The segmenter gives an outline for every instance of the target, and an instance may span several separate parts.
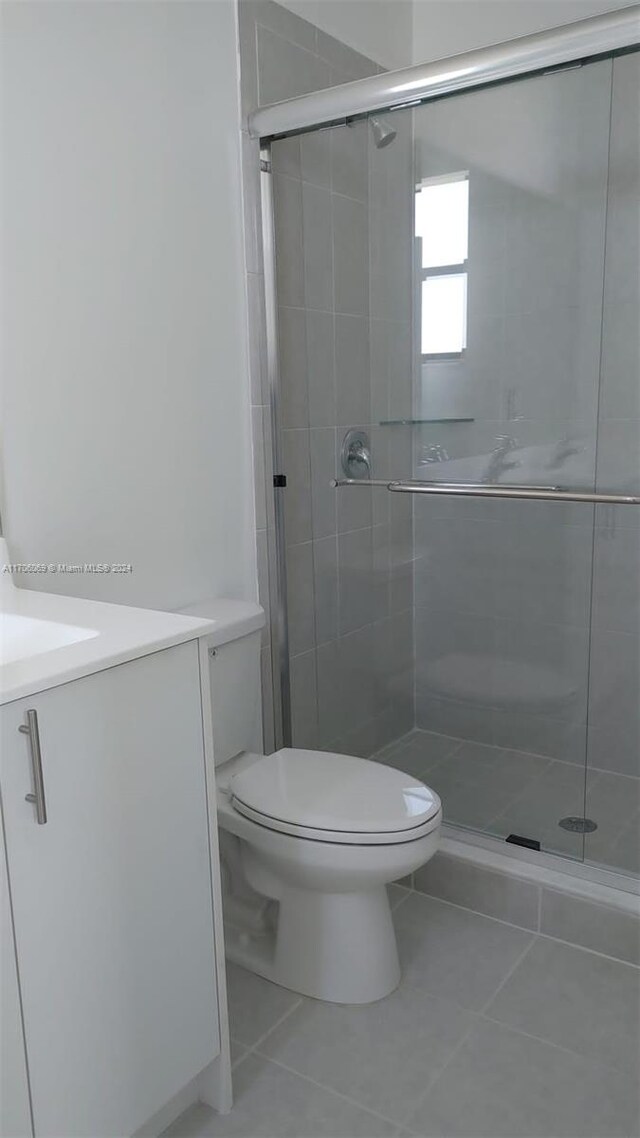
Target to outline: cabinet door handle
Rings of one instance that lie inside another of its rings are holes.
[[[26,711],[27,723],[19,726],[18,731],[29,736],[29,742],[33,780],[34,792],[25,796],[26,801],[35,803],[37,823],[43,826],[47,821],[47,814],[42,765],[42,759],[39,734],[37,711],[32,708]]]

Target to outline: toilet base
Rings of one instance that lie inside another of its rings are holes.
[[[226,932],[227,954],[229,959],[286,988],[317,999],[340,1004],[365,1004],[382,999],[396,988],[401,977],[396,940],[386,888],[382,886],[355,893],[324,893],[320,891],[285,887],[280,896],[275,930],[259,935],[229,924]]]

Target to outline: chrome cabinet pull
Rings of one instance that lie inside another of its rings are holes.
[[[19,726],[18,730],[29,737],[29,742],[33,780],[34,792],[26,795],[25,800],[35,804],[37,822],[40,826],[47,823],[47,814],[42,765],[42,759],[39,734],[37,711],[32,708],[26,711],[27,723]]]

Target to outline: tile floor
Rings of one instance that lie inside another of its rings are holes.
[[[630,873],[640,873],[640,779],[589,769],[586,779],[586,812],[598,825],[597,831],[584,837],[561,829],[558,824],[561,818],[572,815],[583,816],[585,809],[585,766],[559,761],[543,756],[496,747],[432,733],[416,729],[373,757],[426,780],[442,796],[446,821],[486,832],[504,838],[511,832],[541,841],[542,849]]]
[[[234,1046],[234,1110],[224,1118],[201,1106],[191,1108],[165,1134],[165,1138],[363,1138],[423,1136],[433,1138],[634,1138],[639,1134],[638,1076],[640,1016],[640,969],[546,938],[396,886],[390,888],[404,975],[399,989],[381,1002],[361,1008],[330,1005],[297,996],[230,964],[229,969],[230,1020]]]

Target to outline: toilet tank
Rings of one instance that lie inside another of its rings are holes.
[[[180,610],[183,614],[204,617],[216,622],[216,628],[207,638],[212,713],[214,761],[217,766],[243,751],[262,751],[261,679],[260,666],[261,631],[265,623],[264,610],[257,603],[219,599],[212,599],[187,606]]]

